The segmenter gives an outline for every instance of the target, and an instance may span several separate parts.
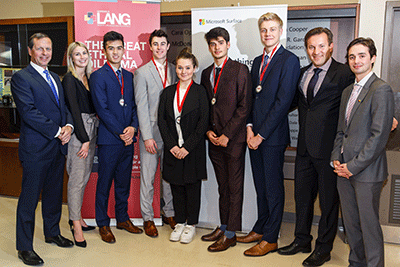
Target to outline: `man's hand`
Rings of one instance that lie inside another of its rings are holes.
[[[123,134],[120,134],[120,138],[125,142],[125,146],[131,145],[133,142],[133,137],[135,132],[135,128],[131,126],[129,126],[124,129]]]
[[[67,144],[70,140],[72,131],[72,127],[70,126],[64,126],[63,128],[62,126],[59,136],[57,137],[61,140],[62,144],[63,145]]]
[[[146,151],[152,154],[156,154],[157,152],[158,147],[157,146],[156,141],[153,139],[148,139],[144,141],[144,143]]]
[[[354,175],[349,171],[347,167],[347,163],[343,163],[343,164],[336,165],[334,172],[338,174],[337,175],[348,179],[352,176]],[[337,161],[334,161],[334,165],[335,167],[335,162]]]
[[[178,156],[177,156],[180,151],[180,148],[178,146],[174,146],[174,147],[170,149],[171,154],[172,154],[177,158],[179,159]]]
[[[229,138],[223,134],[221,136],[217,138],[217,141],[219,145],[223,147],[227,147],[229,140]]]
[[[218,146],[219,146],[218,138],[214,131],[209,130],[206,134],[209,139],[213,145]]]
[[[189,153],[183,146],[182,149],[181,147],[178,153],[177,156],[179,159],[184,159]]]
[[[83,143],[80,150],[78,151],[77,156],[81,159],[83,159],[87,158],[89,149],[89,145],[90,143],[89,141],[84,143]]]
[[[263,139],[260,135],[257,135],[253,137],[248,141],[248,144],[249,148],[254,150],[258,149],[258,146],[262,143]]]
[[[398,124],[398,122],[395,117],[393,117],[393,121],[391,131],[393,131],[397,128]]]
[[[254,131],[253,133],[252,128],[251,126],[247,126],[246,128],[247,130],[246,141],[249,146],[249,142],[252,137],[254,137]]]

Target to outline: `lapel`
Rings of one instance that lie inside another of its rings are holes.
[[[229,76],[229,72],[227,71],[231,68],[230,64],[231,65],[233,61],[228,57],[228,59],[224,67],[221,71],[220,73],[220,77],[216,94],[216,98],[218,99],[218,96],[220,93],[225,84],[228,84],[229,82],[233,77]],[[211,76],[211,72],[213,69],[213,64],[210,70],[210,74],[207,76],[209,77]],[[212,96],[214,93],[214,87],[210,86],[212,87]],[[209,78],[208,81],[211,85],[211,82]]]
[[[362,88],[360,93],[353,107],[349,117],[349,122],[348,120],[347,125],[351,125],[350,124],[355,113],[363,101],[369,91],[371,85],[373,81],[377,78],[375,74],[372,74],[372,75],[365,84]],[[347,102],[347,104],[351,95],[351,91],[348,97]]]
[[[284,49],[283,45],[281,45],[281,46],[276,52],[273,56],[263,77],[262,84],[264,83],[272,69],[273,69],[275,64],[278,62],[279,62],[281,54],[283,53]],[[258,78],[260,78],[260,73],[258,70],[259,76],[258,74]]]
[[[305,78],[303,77],[306,72],[311,66],[313,64],[309,64],[309,65],[301,69],[300,80],[300,82],[299,82],[297,87],[299,92],[300,92],[301,98],[306,104],[308,107],[308,101],[307,103],[306,98],[303,91],[301,87],[301,81]]]
[[[28,68],[28,70],[31,74],[34,79],[39,82],[41,86],[44,90],[47,93],[54,103],[54,104],[58,106],[56,99],[52,90],[50,86],[44,78],[29,64],[27,68]],[[60,95],[62,91],[60,89],[59,91],[59,95]],[[60,87],[60,86],[58,82],[57,85],[59,89]],[[53,79],[56,81],[57,81],[57,79]],[[50,74],[52,73],[50,72],[49,72]]]
[[[185,116],[197,107],[194,103],[195,103],[196,99],[196,95],[195,93],[196,87],[196,83],[195,85],[194,81],[188,93],[183,106],[182,109],[181,117],[183,117]]]
[[[210,80],[211,72],[213,69],[214,62],[212,65],[207,68],[203,71],[204,73],[204,77],[205,79],[203,80],[204,84],[204,86],[211,94],[212,97],[213,93],[213,88]]]
[[[157,84],[157,87],[155,88],[163,88],[163,84],[160,76],[156,67],[152,61],[153,60],[150,60],[148,65],[150,73],[151,73],[155,83]]]
[[[321,95],[325,87],[332,81],[335,76],[337,72],[337,67],[338,63],[332,58],[332,61],[330,66],[322,83],[321,84],[320,88],[315,96],[313,101],[319,97],[319,95]]]
[[[171,84],[169,85],[172,85],[176,83],[177,81],[176,71],[174,66],[171,62],[170,64],[167,60],[168,71],[168,75],[170,75],[171,79]]]

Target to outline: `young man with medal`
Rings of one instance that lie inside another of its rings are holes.
[[[154,180],[160,158],[161,160],[161,167],[163,158],[163,141],[157,123],[157,115],[160,95],[165,87],[176,83],[176,76],[175,65],[167,61],[167,55],[170,45],[167,34],[162,30],[154,30],[149,37],[149,43],[153,56],[149,62],[135,71],[134,80],[135,94],[140,130],[140,137],[139,141],[141,166],[140,187],[140,199],[141,211],[144,222],[144,229],[147,236],[154,237],[158,237],[158,232],[154,222],[153,202],[154,188]],[[163,221],[168,224],[174,229],[175,225],[171,188],[169,183],[162,179],[162,185],[163,199],[165,204],[163,208]]]
[[[111,185],[114,180],[115,196],[115,214],[117,222],[117,229],[124,229],[132,233],[140,233],[143,231],[132,224],[129,218],[127,210],[131,179],[132,165],[134,149],[133,143],[136,142],[136,134],[138,126],[138,120],[134,98],[133,81],[133,73],[121,68],[121,61],[125,50],[123,36],[119,33],[111,31],[104,35],[103,40],[103,51],[106,56],[107,60],[106,64],[91,75],[90,84],[91,92],[95,108],[100,120],[97,142],[98,146],[98,157],[99,165],[95,207],[96,220],[102,240],[108,243],[115,243],[115,238],[110,228],[110,219],[107,214],[108,208],[108,202]]]
[[[210,30],[205,36],[209,50],[215,62],[202,72],[201,83],[206,89],[210,105],[210,121],[208,130],[206,134],[209,140],[209,156],[213,165],[218,185],[219,199],[219,208],[221,225],[215,229],[212,233],[202,236],[202,241],[215,241],[207,249],[211,252],[223,251],[236,244],[236,236],[235,231],[240,231],[241,227],[244,175],[244,167],[246,147],[246,121],[251,109],[251,78],[247,66],[236,61],[231,60],[228,56],[228,50],[230,46],[229,35],[225,28],[217,27]]]
[[[290,141],[289,135],[288,114],[295,93],[300,71],[299,58],[284,48],[280,43],[283,23],[279,16],[273,13],[266,13],[258,19],[261,41],[265,47],[262,55],[255,57],[251,72],[253,87],[253,107],[247,123],[247,143],[249,148],[254,182],[257,195],[258,218],[251,232],[246,236],[236,238],[238,242],[248,243],[261,241],[243,253],[247,256],[262,256],[277,250],[277,240],[280,229],[284,207],[284,179],[283,175],[284,153],[286,148]]]

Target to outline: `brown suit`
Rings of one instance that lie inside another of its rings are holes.
[[[216,178],[218,183],[220,219],[222,225],[227,225],[227,231],[237,231],[241,230],[241,222],[243,195],[244,171],[244,160],[246,148],[246,121],[251,109],[252,98],[251,93],[251,78],[247,66],[238,62],[230,60],[229,58],[222,71],[216,95],[216,103],[210,107],[210,119],[209,130],[214,131],[218,137],[223,134],[229,138],[229,142],[227,147],[215,146],[209,141],[209,155],[215,170]],[[202,72],[201,83],[206,89],[209,101],[213,98],[213,86],[210,80],[210,75],[213,70],[214,64],[212,64]]]

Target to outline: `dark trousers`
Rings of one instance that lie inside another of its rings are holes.
[[[188,225],[194,225],[198,223],[199,214],[200,210],[201,186],[201,181],[194,182],[196,183],[182,185],[170,184],[173,198],[173,202],[175,214],[175,222],[184,224],[186,221]]]
[[[310,243],[313,238],[310,234],[314,211],[314,203],[318,193],[321,211],[321,216],[318,229],[318,237],[316,241],[316,248],[324,253],[332,251],[334,239],[336,235],[338,222],[338,217],[339,201],[337,189],[337,177],[330,165],[330,159],[318,159],[311,157],[308,153],[304,156],[296,155],[295,174],[295,192],[296,214],[296,223],[295,232],[296,242],[303,245]]]
[[[259,234],[263,234],[262,239],[270,243],[276,243],[279,234],[284,208],[284,179],[283,175],[284,153],[287,146],[267,146],[262,143],[257,150],[250,150],[250,156],[253,176],[257,197],[258,218],[253,228],[253,231]]]
[[[99,227],[109,226],[110,222],[110,219],[107,213],[108,209],[108,203],[110,190],[113,180],[114,182],[115,198],[115,214],[117,222],[123,222],[129,219],[128,212],[128,199],[130,190],[132,167],[134,148],[133,144],[128,146],[120,145],[98,145],[98,160],[99,164],[95,206],[96,222]]]
[[[52,237],[60,234],[59,224],[62,208],[63,175],[65,162],[65,156],[60,152],[52,159],[43,159],[35,161],[22,161],[23,172],[21,192],[18,203],[17,210],[17,225],[16,244],[17,250],[24,251],[28,251],[33,250],[33,240],[35,224],[35,212],[41,192],[42,194],[42,211],[44,234],[47,237]]]
[[[237,143],[230,141],[227,148],[215,146],[209,141],[209,156],[213,165],[218,185],[219,199],[220,224],[227,225],[227,231],[240,231],[242,223],[243,185],[244,187],[244,167],[245,161],[246,143]]]

